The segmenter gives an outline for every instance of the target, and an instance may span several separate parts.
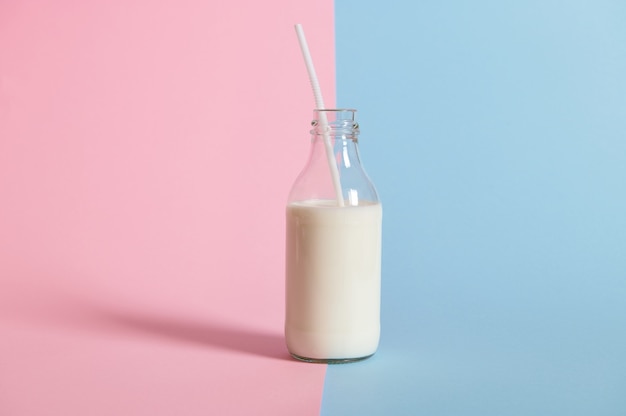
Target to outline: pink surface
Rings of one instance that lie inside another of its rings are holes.
[[[319,414],[325,366],[301,364],[289,358],[283,343],[284,205],[289,187],[305,160],[313,102],[292,24],[303,23],[329,105],[334,102],[333,1],[311,2],[285,0],[213,2],[184,0],[154,2],[134,0],[121,2],[9,1],[0,2],[0,415],[100,415]]]

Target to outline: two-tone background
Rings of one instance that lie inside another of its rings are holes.
[[[0,2],[0,416],[268,414],[273,415],[625,415],[626,398],[626,6],[618,0],[501,2],[248,1],[5,1]],[[376,356],[361,363],[331,367],[293,362],[283,344],[284,203],[290,186],[306,158],[313,101],[292,24],[303,23],[328,104],[359,109],[362,159],[384,202],[384,223],[382,343]]]

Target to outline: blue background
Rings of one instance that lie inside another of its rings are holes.
[[[336,0],[336,17],[338,106],[358,107],[362,134],[360,144],[364,165],[377,186],[384,206],[382,339],[378,354],[361,363],[328,367],[322,407],[323,415],[626,415],[626,1],[445,1],[393,2]]]

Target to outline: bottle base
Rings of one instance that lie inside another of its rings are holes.
[[[373,356],[375,354],[371,354],[366,356],[351,358],[323,358],[325,359],[303,357],[296,354],[290,353],[291,356],[297,360],[309,363],[328,364],[346,364],[354,362],[362,361]]]

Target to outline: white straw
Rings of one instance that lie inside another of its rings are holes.
[[[319,115],[320,121],[327,159],[330,171],[337,202],[339,206],[344,206],[340,180],[337,166],[335,160],[332,146],[328,132],[328,121],[326,112],[320,110]],[[296,24],[295,28],[309,77],[314,96],[317,109],[324,110],[325,108],[319,83],[303,30],[301,24]]]

